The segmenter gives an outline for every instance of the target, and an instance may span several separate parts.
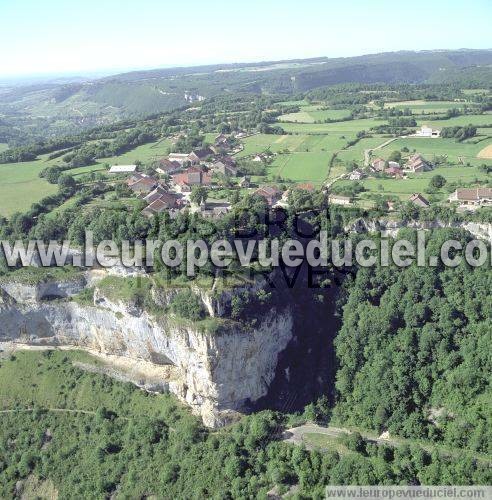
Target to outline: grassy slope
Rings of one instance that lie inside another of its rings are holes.
[[[63,164],[60,158],[49,160],[47,155],[41,155],[39,159],[35,161],[0,165],[0,172],[2,176],[2,183],[0,183],[0,215],[9,216],[18,211],[22,212],[28,210],[32,204],[47,196],[57,192],[57,186],[50,184],[38,176],[39,172],[48,166]],[[133,163],[137,160],[147,162],[165,155],[170,145],[170,140],[164,140],[139,146],[131,151],[115,157],[100,159],[93,165],[73,169],[67,172],[76,177],[92,171],[105,171],[104,164],[122,164]]]

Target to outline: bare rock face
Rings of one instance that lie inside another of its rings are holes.
[[[208,331],[198,324],[177,318],[171,314],[152,316],[135,304],[111,300],[96,286],[93,305],[84,305],[63,298],[83,288],[80,283],[69,290],[67,285],[58,288],[53,283],[43,289],[19,284],[0,285],[0,341],[12,341],[31,345],[74,346],[110,355],[122,356],[134,360],[144,360],[159,365],[170,365],[174,367],[172,380],[162,380],[162,386],[167,388],[200,415],[207,426],[216,427],[225,424],[235,417],[247,402],[253,402],[265,395],[274,376],[279,353],[285,349],[293,335],[293,317],[289,308],[278,310],[274,308],[265,316],[257,319],[254,327],[223,319],[216,331]],[[221,316],[230,297],[223,299],[201,294],[211,316]],[[165,293],[172,295],[175,291],[159,292],[163,306],[171,300]],[[63,300],[42,300],[47,295],[59,297]]]
[[[360,218],[347,225],[343,230],[347,233],[369,233],[382,232],[391,237],[396,237],[400,229],[405,228],[420,230],[426,230],[446,228],[455,228],[462,229],[468,232],[477,239],[492,240],[492,224],[472,222],[448,222],[436,220],[430,221],[405,221],[385,219],[366,219]]]

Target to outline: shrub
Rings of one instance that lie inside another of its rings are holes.
[[[201,319],[206,315],[202,304],[199,298],[190,290],[185,290],[177,294],[172,301],[171,305],[171,309],[174,313],[183,318],[196,321]]]

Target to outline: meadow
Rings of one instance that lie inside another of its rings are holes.
[[[350,116],[350,110],[346,109],[322,109],[322,106],[318,105],[300,105],[301,108],[299,112],[282,115],[277,119],[281,122],[288,122],[311,123],[318,121],[331,120],[342,120]]]
[[[452,167],[438,167],[431,171],[425,172],[421,174],[409,174],[408,179],[384,179],[370,178],[359,181],[360,183],[367,191],[361,194],[362,199],[371,194],[392,195],[406,201],[411,194],[420,192],[427,197],[431,196],[425,193],[425,189],[429,186],[429,182],[432,177],[437,174],[441,175],[446,179],[448,183],[465,183],[479,181],[488,181],[488,176],[477,167],[454,166]],[[450,195],[446,190],[442,190],[432,196],[441,200],[445,199]],[[337,187],[344,186],[348,186],[354,183],[344,180],[336,183]]]
[[[277,176],[296,182],[310,182],[314,184],[320,184],[327,177],[329,162],[333,154],[346,144],[346,140],[334,135],[309,135],[305,134],[280,136],[260,134],[244,139],[245,149],[236,156],[242,157],[268,150],[278,153],[271,165],[267,166],[267,176],[269,180]]]
[[[386,120],[370,118],[368,119],[360,119],[329,123],[315,124],[289,123],[282,123],[278,124],[288,133],[299,134],[333,134],[346,135],[351,137],[363,130],[369,131],[370,128],[386,123]]]
[[[419,127],[422,125],[428,125],[434,128],[441,129],[445,127],[461,126],[465,126],[469,124],[474,125],[478,127],[486,125],[492,125],[492,114],[476,114],[462,115],[444,120],[420,119],[416,121]],[[492,134],[492,129],[490,129],[490,133]]]
[[[454,139],[447,139],[441,138],[437,139],[425,138],[400,138],[376,152],[379,157],[387,158],[392,151],[407,147],[411,152],[415,151],[423,155],[430,160],[435,156],[447,156],[448,161],[459,164],[461,157],[464,163],[470,162],[472,164],[478,165],[489,162],[491,160],[481,159],[477,158],[478,153],[492,143],[492,138],[476,143],[470,141],[458,142]]]
[[[437,113],[441,112],[445,112],[450,109],[456,108],[457,109],[462,109],[464,105],[469,104],[469,103],[458,101],[432,101],[415,100],[411,101],[387,102],[384,107],[387,108],[401,109],[399,110],[410,109],[415,114],[419,114],[423,112]]]
[[[0,184],[0,216],[10,216],[14,213],[27,211],[33,203],[38,202],[43,198],[57,192],[57,186],[50,184],[38,175],[45,167],[63,164],[60,158],[49,160],[47,155],[40,155],[39,159],[34,161],[0,165],[0,171],[3,180]],[[99,159],[92,165],[72,169],[66,172],[76,178],[91,172],[103,172],[107,170],[105,164],[134,164],[137,160],[147,162],[166,155],[171,144],[169,139],[143,145],[119,156]]]
[[[42,179],[38,175],[41,170],[46,167],[46,163],[39,161],[15,163],[0,165],[0,172],[2,176],[2,181],[0,184],[0,215],[5,216],[9,216],[18,211],[27,211],[34,202],[37,202],[41,199],[57,192],[57,186],[53,185]]]

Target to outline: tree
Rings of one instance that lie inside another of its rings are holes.
[[[430,186],[436,189],[439,189],[443,187],[446,183],[447,182],[445,178],[441,175],[437,174],[432,177],[430,181]]]
[[[190,201],[198,205],[205,203],[208,196],[208,189],[202,186],[194,186],[190,195]]]
[[[388,158],[389,161],[394,161],[399,163],[401,160],[402,156],[400,151],[394,150],[396,151],[392,151]]]

